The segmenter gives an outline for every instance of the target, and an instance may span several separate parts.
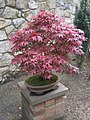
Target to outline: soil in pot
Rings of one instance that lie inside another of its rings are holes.
[[[51,79],[44,79],[40,76],[33,76],[27,79],[25,82],[26,86],[31,90],[29,91],[39,93],[45,92],[54,88],[58,81],[58,77],[57,76],[53,74]]]
[[[42,86],[49,85],[56,82],[58,79],[59,78],[55,75],[53,75],[51,79],[44,79],[40,76],[33,76],[29,78],[25,81],[28,85],[33,86]]]

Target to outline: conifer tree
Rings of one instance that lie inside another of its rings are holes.
[[[75,20],[74,18],[74,23],[78,29],[82,29],[85,33],[85,37],[87,38],[87,41],[84,41],[82,46],[83,46],[82,50],[86,53],[87,53],[89,47],[90,41],[90,16],[89,12],[90,10],[89,9],[88,0],[82,0],[80,4],[80,6],[79,10],[77,9],[76,8]],[[78,62],[78,66],[80,67],[84,59],[84,57],[82,54],[81,56],[77,56]]]

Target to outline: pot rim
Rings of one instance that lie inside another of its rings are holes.
[[[55,82],[48,85],[42,86],[35,86],[27,84],[26,80],[25,83],[25,84],[27,87],[32,89],[37,88],[39,89],[40,87],[40,89],[45,88],[51,87],[52,86],[58,83],[59,82],[58,78],[56,82],[55,80]]]

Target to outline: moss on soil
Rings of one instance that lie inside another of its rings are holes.
[[[53,75],[51,79],[43,79],[42,77],[38,76],[33,76],[29,78],[25,81],[26,83],[32,86],[43,86],[48,85],[57,81],[58,79],[59,78],[55,75]]]

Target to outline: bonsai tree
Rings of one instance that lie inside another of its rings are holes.
[[[85,37],[88,38],[87,41],[83,41],[82,47],[83,45],[82,49],[86,54],[89,48],[90,40],[90,17],[89,10],[90,12],[88,1],[86,0],[82,0],[80,4],[80,8],[79,11],[77,7],[75,17],[74,22],[74,23],[78,29],[80,29],[84,31],[85,33]],[[80,67],[84,59],[84,56],[82,55],[78,55],[77,58],[78,62],[77,60],[78,64],[79,68]]]
[[[14,52],[15,56],[12,61],[12,63],[16,65],[18,64],[21,70],[25,71],[36,76],[39,76],[44,79],[51,79],[53,71],[57,72],[73,73],[78,72],[78,68],[72,65],[71,65],[69,61],[71,60],[70,55],[73,54],[79,54],[79,55],[83,54],[82,47],[82,41],[85,41],[84,33],[82,30],[78,29],[77,29],[72,25],[69,24],[69,25],[64,22],[64,19],[60,18],[56,15],[53,13],[46,12],[42,10],[37,16],[32,17],[32,20],[28,23],[28,27],[17,31],[14,35],[10,37],[10,41],[13,43],[12,52]]]

